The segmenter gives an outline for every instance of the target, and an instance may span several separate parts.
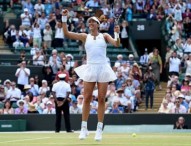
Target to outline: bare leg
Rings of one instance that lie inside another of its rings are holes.
[[[95,85],[95,82],[84,82],[84,99],[83,104],[82,117],[82,121],[87,121],[89,116],[90,108],[90,103],[92,99],[92,96]]]
[[[102,122],[102,124],[104,119],[105,105],[105,98],[107,90],[108,84],[109,83],[98,83],[98,122]]]

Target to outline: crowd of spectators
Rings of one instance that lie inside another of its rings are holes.
[[[71,100],[71,113],[81,113],[83,102],[83,81],[74,73],[74,68],[80,65],[71,54],[66,54],[63,52],[59,54],[56,49],[65,47],[72,40],[67,40],[64,36],[62,29],[61,18],[61,11],[65,6],[66,2],[71,4],[66,7],[69,11],[69,15],[68,30],[76,32],[88,32],[86,21],[88,17],[92,15],[97,9],[101,9],[107,18],[100,24],[100,32],[106,32],[113,36],[113,29],[115,24],[115,20],[120,16],[121,36],[122,49],[128,49],[128,22],[132,21],[134,15],[149,20],[164,21],[165,25],[165,38],[168,43],[166,58],[164,65],[163,64],[157,48],[152,49],[154,50],[150,54],[146,48],[144,53],[140,58],[140,62],[135,61],[133,54],[129,54],[128,58],[124,60],[123,55],[119,54],[113,68],[117,76],[117,80],[108,84],[108,90],[106,98],[105,113],[130,113],[136,111],[140,103],[146,100],[145,109],[153,108],[153,95],[157,85],[161,91],[160,78],[160,74],[166,69],[168,73],[170,81],[169,80],[166,94],[159,110],[160,113],[186,113],[190,112],[191,103],[190,102],[190,83],[191,79],[189,74],[191,69],[190,60],[190,55],[191,51],[190,46],[191,43],[190,38],[191,25],[190,18],[191,14],[190,12],[191,6],[190,1],[179,1],[172,0],[168,1],[158,0],[139,0],[135,1],[127,0],[116,0],[112,1],[108,0],[65,0],[61,1],[47,0],[43,1],[39,0],[35,4],[28,0],[25,1],[19,1],[23,8],[23,12],[20,16],[21,21],[21,25],[18,29],[12,24],[6,23],[5,39],[7,43],[16,50],[18,47],[31,48],[30,54],[33,56],[33,65],[42,66],[43,79],[41,83],[38,79],[38,76],[30,77],[30,71],[27,67],[28,61],[23,57],[25,52],[21,52],[21,59],[18,65],[20,66],[15,74],[18,79],[17,83],[13,81],[6,80],[0,88],[1,101],[5,103],[0,113],[19,113],[18,111],[26,112],[49,113],[55,113],[54,104],[51,93],[51,88],[54,83],[58,81],[58,74],[63,73],[67,74],[66,81],[72,86],[72,91],[70,96]],[[91,106],[91,113],[97,113],[97,90],[95,89],[92,99]],[[182,68],[186,68],[186,77],[181,85],[178,79],[184,73]],[[78,42],[80,51],[83,49],[81,42]],[[85,56],[82,61],[82,65],[87,62]],[[10,109],[15,104],[18,109]],[[47,53],[51,56],[49,58],[45,57]],[[172,87],[176,84],[176,90]],[[51,49],[51,53],[46,50]],[[14,87],[16,83],[18,88]],[[180,74],[179,70],[183,71]],[[150,98],[150,106],[149,103],[149,96]]]

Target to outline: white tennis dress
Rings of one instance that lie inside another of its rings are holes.
[[[88,34],[86,39],[85,46],[86,53],[87,57],[87,64],[79,66],[80,67],[75,68],[75,71],[79,77],[83,80],[87,82],[106,82],[113,81],[117,79],[115,73],[107,62],[106,51],[107,45],[105,41],[104,37],[102,33],[99,33],[99,34],[94,41],[94,36],[93,36],[90,34]]]

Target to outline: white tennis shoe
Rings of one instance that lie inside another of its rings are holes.
[[[102,139],[102,133],[103,133],[101,128],[99,128],[96,130],[95,139],[94,137],[95,141],[101,141]]]
[[[88,130],[86,129],[88,128],[82,128],[80,132],[79,139],[82,140],[86,139],[89,134]]]

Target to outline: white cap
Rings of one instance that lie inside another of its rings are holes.
[[[46,80],[42,80],[42,83],[47,83],[47,81]]]
[[[28,12],[28,9],[26,8],[25,7],[24,12]]]
[[[24,90],[29,89],[31,89],[31,85],[25,85],[24,88]]]
[[[66,57],[71,57],[73,60],[73,56],[71,54],[67,54]]]
[[[186,97],[182,94],[178,95],[178,98],[184,98]]]
[[[50,104],[52,105],[52,103],[53,102],[49,101],[46,103],[47,105]]]
[[[20,102],[21,103],[25,104],[25,100],[20,99],[20,100],[17,101],[17,106],[20,106]]]
[[[135,56],[133,54],[129,54],[129,58],[133,58]]]
[[[65,78],[66,76],[66,74],[59,74],[58,77],[61,78]]]
[[[186,76],[191,76],[191,73],[186,73],[185,77]]]
[[[117,55],[117,58],[123,58],[123,56],[124,55],[121,54]]]
[[[88,24],[91,19],[95,21],[99,24],[100,24],[100,22],[97,17],[93,16],[93,17],[88,18],[87,23],[88,21]]]

